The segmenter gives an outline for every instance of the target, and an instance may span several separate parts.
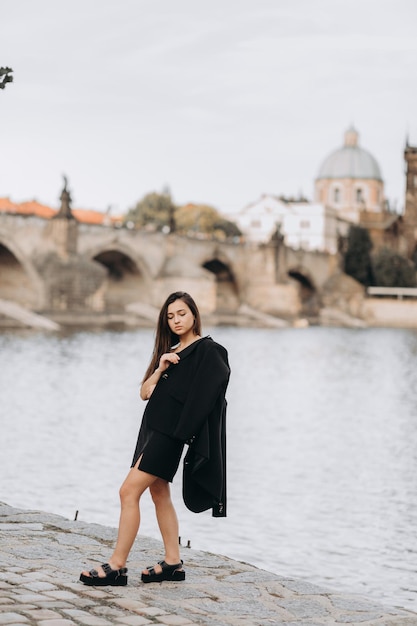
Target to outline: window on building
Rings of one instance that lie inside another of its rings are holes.
[[[300,227],[304,229],[306,229],[310,228],[310,222],[307,220],[301,220],[300,223]]]
[[[333,192],[333,197],[334,203],[339,203],[341,199],[340,189],[336,187]]]
[[[364,199],[363,195],[363,191],[362,188],[357,188],[356,191],[356,202],[358,203],[362,203]]]

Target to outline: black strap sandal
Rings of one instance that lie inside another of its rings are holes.
[[[164,560],[157,563],[162,567],[162,571],[157,573],[154,566],[150,566],[146,568],[148,570],[148,574],[142,573],[141,580],[145,583],[168,581],[181,581],[185,580],[185,572],[182,568],[183,563],[182,559],[181,562],[173,565],[167,564]]]
[[[114,571],[108,563],[104,563],[101,567],[106,575],[105,577],[100,577],[96,569],[91,569],[88,575],[81,573],[79,580],[85,584],[91,586],[104,586],[108,585],[115,586],[123,586],[127,585],[127,573],[128,569],[124,567]]]

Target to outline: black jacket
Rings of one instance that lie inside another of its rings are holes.
[[[149,427],[190,445],[184,460],[183,483],[183,495],[185,504],[192,512],[199,512],[212,508],[214,516],[226,516],[226,401],[225,396],[230,374],[227,351],[210,337],[204,337],[179,353],[180,359],[178,364],[170,365],[161,377],[152,394],[145,409]]]

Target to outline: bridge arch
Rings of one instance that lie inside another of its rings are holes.
[[[320,300],[318,291],[314,281],[309,271],[304,266],[296,266],[288,269],[287,273],[289,277],[298,283],[300,301],[301,305],[301,314],[311,318],[319,314]]]
[[[214,274],[216,283],[216,312],[222,314],[236,314],[240,303],[238,285],[232,269],[229,264],[215,255],[202,263],[203,268]]]
[[[147,303],[151,301],[151,279],[149,270],[145,262],[141,259],[130,249],[117,243],[113,243],[91,250],[88,254],[91,259],[105,267],[107,271],[107,276],[103,290],[103,296],[106,310],[110,312],[123,312],[127,305],[139,301]]]
[[[45,302],[45,286],[41,277],[30,261],[25,256],[14,242],[9,240],[11,238],[0,231],[0,298],[13,301],[27,308],[34,310],[42,310]]]

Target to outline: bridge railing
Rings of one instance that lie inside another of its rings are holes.
[[[375,296],[395,298],[399,299],[408,298],[417,298],[417,288],[393,287],[367,287],[367,296]]]

